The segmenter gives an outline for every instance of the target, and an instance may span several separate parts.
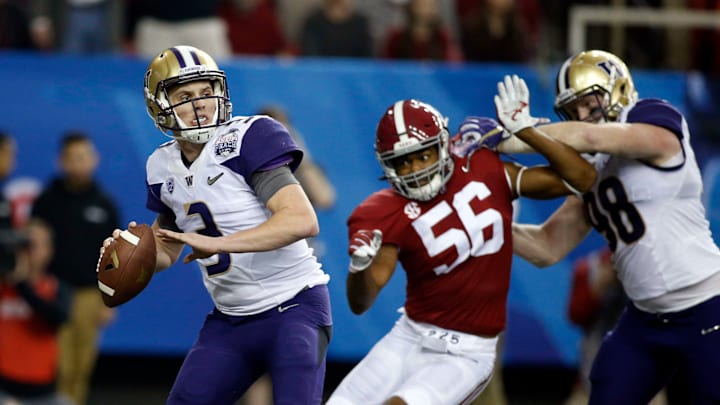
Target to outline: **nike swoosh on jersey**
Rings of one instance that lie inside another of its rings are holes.
[[[278,306],[278,312],[282,313],[283,312],[287,311],[287,310],[300,305],[296,303],[297,304],[293,304],[283,307],[282,305]]]
[[[701,329],[701,333],[702,335],[706,335],[716,331],[720,330],[720,324],[714,326],[709,328]]]
[[[221,173],[213,177],[208,176],[207,180],[207,184],[209,185],[213,185],[224,173],[225,172],[221,172]]]

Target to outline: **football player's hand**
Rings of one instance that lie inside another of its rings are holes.
[[[473,116],[468,116],[461,124],[459,128],[458,134],[454,140],[452,147],[452,152],[458,156],[465,156],[477,149],[484,147],[495,151],[500,143],[508,138],[512,135],[501,126],[492,118]]]
[[[539,123],[547,122],[550,120],[532,117],[530,113],[529,98],[530,96],[528,88],[524,80],[516,75],[511,77],[506,75],[504,81],[498,82],[498,93],[494,98],[498,120],[509,131],[514,134],[528,127],[533,127]]]
[[[218,253],[217,246],[217,238],[203,235],[191,232],[177,232],[163,228],[157,230],[156,234],[163,242],[176,243],[182,243],[192,247],[192,252],[186,255],[183,259],[183,263],[188,263],[194,260],[207,258]]]
[[[352,274],[364,270],[370,266],[382,243],[382,232],[377,229],[373,230],[360,230],[354,233],[350,239],[349,253],[351,257],[349,270]]]
[[[112,235],[104,239],[100,248],[100,258],[102,258],[105,250],[110,244],[115,242],[120,236],[123,230],[117,228],[112,231]],[[128,224],[128,230],[137,226],[137,221],[130,221]],[[99,260],[98,263],[99,265]]]

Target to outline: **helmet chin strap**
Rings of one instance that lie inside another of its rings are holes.
[[[427,201],[435,197],[439,192],[442,186],[442,180],[439,172],[437,172],[428,183],[422,186],[416,188],[412,188],[408,187],[407,192],[410,198],[422,201]]]

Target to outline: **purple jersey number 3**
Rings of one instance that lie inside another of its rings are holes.
[[[213,237],[222,236],[221,232],[217,228],[210,211],[206,204],[201,202],[196,202],[189,205],[187,209],[187,215],[198,215],[202,220],[204,225],[204,229],[198,229],[197,233],[207,236]],[[205,267],[209,276],[220,274],[228,270],[230,266],[230,255],[226,253],[218,254],[218,262],[216,263]]]

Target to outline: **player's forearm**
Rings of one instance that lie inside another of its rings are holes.
[[[545,133],[551,137],[566,144],[580,153],[590,153],[598,151],[594,141],[593,130],[598,130],[596,124],[584,122],[565,121],[556,123],[539,126],[536,128]]]
[[[543,236],[543,229],[538,225],[512,223],[513,241],[513,252],[534,265],[541,268],[546,267],[553,264],[557,261],[551,253],[551,248]]]
[[[319,226],[314,211],[308,212],[279,212],[270,217],[267,221],[254,228],[241,231],[218,238],[215,253],[236,253],[268,251],[278,249],[303,239],[316,236],[319,232]]]
[[[158,272],[168,268],[177,261],[181,254],[184,246],[182,243],[165,241],[159,237],[157,235],[158,230],[166,226],[171,229],[175,229],[179,231],[176,226],[174,220],[163,214],[159,214],[152,225],[153,234],[155,238],[156,252],[156,261],[155,272]]]
[[[277,191],[267,202],[267,207],[272,214],[266,221],[253,228],[240,231],[233,234],[221,237],[213,243],[213,249],[209,250],[214,253],[235,253],[268,251],[278,249],[300,240],[316,236],[319,232],[319,224],[314,209],[300,185],[296,184],[288,184]]]
[[[168,268],[178,259],[182,251],[184,245],[177,243],[173,243],[165,242],[156,237],[156,263],[155,272],[158,272]]]
[[[541,125],[535,128],[539,130],[554,139],[562,142],[581,153],[588,153],[597,151],[597,147],[595,139],[593,130],[597,131],[597,127],[592,127],[593,124],[582,122],[565,122]],[[501,143],[497,148],[501,152],[510,154],[525,153],[533,153],[538,152],[517,136],[514,135]]]
[[[352,312],[358,315],[367,311],[373,304],[380,290],[374,282],[369,271],[369,270],[353,273],[349,273],[348,276],[346,288],[346,292],[349,306]]]
[[[517,136],[513,135],[498,145],[498,151],[503,153],[514,154],[536,153],[536,151],[526,143],[519,138]]]
[[[596,180],[597,173],[593,165],[586,160],[572,148],[562,142],[555,140],[544,132],[532,127],[528,127],[518,132],[516,136],[526,143],[531,147],[545,156],[553,170],[559,175],[574,189],[579,192],[583,192],[588,191]]]
[[[539,267],[546,267],[556,263],[564,258],[587,237],[592,228],[583,208],[583,199],[570,195],[557,210],[541,225],[521,224],[513,223],[513,245],[514,253]]]

